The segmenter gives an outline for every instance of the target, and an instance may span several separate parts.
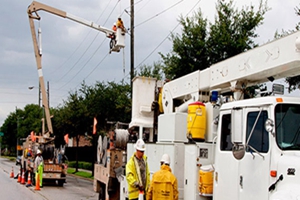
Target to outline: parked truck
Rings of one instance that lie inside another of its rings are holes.
[[[265,199],[275,200],[284,199],[295,200],[299,198],[300,177],[298,171],[300,167],[300,98],[284,95],[284,86],[274,83],[269,96],[265,96],[258,92],[254,98],[245,99],[244,95],[247,87],[269,82],[278,79],[300,75],[300,31],[245,52],[213,65],[205,70],[194,72],[166,83],[153,78],[137,77],[133,80],[132,113],[132,119],[128,131],[129,136],[137,134],[146,141],[146,149],[145,153],[148,157],[148,162],[151,175],[160,168],[159,160],[165,152],[171,156],[171,168],[178,180],[179,199],[192,200],[228,200],[237,199],[242,200]],[[120,199],[127,199],[128,193],[124,169],[118,179],[120,187]],[[126,148],[126,162],[135,151],[133,142],[128,141]],[[113,199],[102,194],[99,199]],[[119,167],[127,163],[120,164],[118,159]]]
[[[33,1],[28,7],[27,12],[29,20],[30,27],[33,44],[39,79],[39,83],[42,96],[42,104],[45,112],[45,116],[48,130],[46,131],[50,134],[53,134],[53,130],[50,113],[47,93],[45,88],[45,84],[42,69],[42,45],[41,36],[42,32],[40,27],[36,30],[34,20],[41,20],[39,13],[40,11],[44,11],[49,13],[63,18],[68,19],[81,24],[87,26],[103,33],[107,36],[106,37],[111,39],[110,48],[110,52],[118,52],[125,47],[125,36],[119,27],[116,31],[103,27],[95,23],[76,16],[59,9],[50,6],[36,1]],[[42,134],[46,134],[44,130]],[[44,124],[44,118],[43,121]]]
[[[54,161],[58,159],[53,159],[54,153],[58,150],[55,150],[53,141],[54,139],[53,130],[48,102],[48,98],[45,87],[44,78],[42,70],[42,50],[41,33],[41,29],[36,30],[34,20],[41,20],[39,13],[40,11],[44,11],[57,16],[71,20],[94,29],[103,33],[107,36],[106,37],[111,39],[109,52],[118,52],[125,47],[125,35],[123,31],[119,28],[115,30],[101,26],[95,23],[76,16],[59,9],[50,6],[36,1],[34,1],[28,6],[27,13],[28,15],[33,44],[36,61],[37,65],[39,80],[40,87],[42,96],[42,102],[45,113],[45,116],[48,130],[43,130],[41,135],[38,140],[39,142],[35,144],[39,147],[43,148],[48,153],[46,158],[46,160],[44,156],[44,171],[43,178],[57,180],[59,185],[63,185],[65,181],[66,169],[66,165],[60,163],[58,164]],[[29,146],[29,141],[25,145]],[[44,118],[43,121],[44,124]]]
[[[64,154],[64,148],[55,148],[54,142],[54,138],[46,138],[42,136],[36,135],[32,132],[26,139],[23,143],[22,147],[23,151],[22,162],[22,166],[25,167],[25,171],[29,167],[33,169],[34,165],[34,161],[37,154],[38,148],[42,152],[43,162],[43,182],[51,182],[57,184],[61,187],[66,182],[67,168],[67,160]]]
[[[120,189],[121,188],[120,184],[122,176],[124,173],[126,161],[126,149],[127,143],[129,139],[129,133],[127,129],[124,129],[124,126],[128,128],[128,124],[119,122],[117,122],[112,130],[107,133],[109,134],[102,136],[100,135],[98,139],[97,156],[97,161],[94,165],[94,191],[99,193],[99,199],[102,200],[108,199],[113,200],[119,200],[121,192]]]

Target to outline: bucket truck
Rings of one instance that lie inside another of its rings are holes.
[[[97,30],[104,33],[107,37],[111,39],[110,46],[110,52],[118,52],[125,47],[125,35],[123,31],[118,27],[116,31],[101,26],[66,12],[41,3],[34,0],[29,6],[27,10],[32,38],[33,42],[34,52],[36,60],[38,72],[39,80],[40,87],[42,96],[42,104],[44,108],[47,125],[48,129],[47,132],[42,131],[42,136],[35,136],[35,139],[33,141],[29,136],[23,146],[24,149],[29,148],[29,146],[34,147],[33,150],[41,149],[43,151],[44,165],[43,179],[53,180],[57,180],[59,185],[63,185],[65,181],[66,175],[66,168],[67,166],[58,159],[64,151],[64,147],[58,150],[54,148],[54,141],[53,130],[49,108],[48,102],[48,98],[46,92],[42,70],[42,64],[41,57],[42,59],[41,36],[41,31],[42,30],[38,29],[38,36],[37,38],[34,20],[42,20],[37,11],[44,11],[55,15],[64,18],[69,19],[76,22]]]
[[[192,200],[205,200],[209,199],[220,200],[242,200],[265,199],[273,200],[286,199],[294,200],[299,199],[300,176],[299,172],[300,166],[300,97],[294,97],[283,95],[283,86],[274,84],[271,96],[244,99],[244,94],[247,87],[282,78],[300,75],[300,31],[245,52],[223,61],[215,64],[204,70],[191,73],[177,79],[164,83],[153,78],[137,77],[133,80],[132,119],[129,128],[130,135],[136,132],[147,142],[145,153],[148,157],[148,163],[151,175],[160,168],[159,158],[166,153],[172,158],[170,166],[178,181],[179,199]],[[125,174],[121,178],[120,200],[126,199],[128,194]],[[126,151],[127,159],[135,152],[134,143],[127,143]],[[163,112],[158,115],[157,130],[155,124],[155,112],[153,102],[158,104]]]

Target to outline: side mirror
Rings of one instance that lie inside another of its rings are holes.
[[[231,120],[231,128],[232,142],[233,144],[238,143],[243,143],[243,124],[243,109],[241,108],[234,108],[232,109]]]
[[[240,143],[234,143],[232,148],[232,152],[235,159],[236,158],[238,160],[240,160],[244,157],[245,153],[245,145],[244,145]]]
[[[274,136],[274,121],[272,119],[268,118],[265,122],[265,130],[270,133]]]

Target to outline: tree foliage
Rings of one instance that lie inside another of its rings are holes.
[[[165,55],[160,54],[163,60],[164,65],[163,69],[167,79],[174,79],[189,73],[198,69],[204,69],[209,66],[207,56],[208,56],[207,47],[207,19],[204,19],[200,10],[192,16],[194,17],[184,19],[182,16],[181,16],[179,21],[183,27],[182,31],[182,35],[171,33],[171,39],[173,42],[173,48],[172,52]]]
[[[209,23],[207,19],[203,17],[203,15],[200,9],[191,17],[184,18],[181,16],[179,20],[182,26],[182,34],[172,34],[171,39],[173,42],[173,48],[171,52],[165,55],[161,54],[164,64],[164,72],[167,78],[172,79],[177,78],[197,70],[202,70],[216,63],[257,46],[253,39],[259,36],[254,32],[258,26],[262,24],[264,17],[264,15],[268,10],[267,4],[261,0],[257,11],[256,12],[253,5],[244,7],[240,10],[234,7],[233,0],[228,1],[218,0],[216,7],[216,15],[214,23]]]
[[[156,78],[158,80],[162,80],[164,78],[163,67],[163,66],[160,61],[156,61],[158,62],[154,62],[152,66],[150,65],[146,65],[146,64],[141,66],[139,70],[140,71],[135,71],[135,76],[140,76]]]
[[[56,138],[55,143],[57,147],[65,144],[64,139],[64,134],[69,134],[69,137],[78,140],[80,135],[92,135],[93,123],[94,116],[98,120],[97,129],[97,133],[102,133],[107,131],[111,127],[107,125],[107,121],[117,121],[129,123],[131,116],[131,100],[130,96],[131,90],[130,85],[126,84],[123,82],[119,83],[111,82],[106,83],[102,82],[98,82],[93,86],[89,86],[82,82],[81,88],[74,92],[70,92],[68,97],[61,105],[56,108],[51,108],[50,112],[53,116],[52,121],[55,138]],[[37,133],[41,133],[42,125],[41,120],[43,117],[43,109],[37,105],[31,104],[24,107],[24,109],[17,109],[8,116],[1,128],[1,132],[4,132],[4,136],[2,141],[2,145],[9,148],[13,152],[15,152],[17,138],[22,138],[26,137],[33,131]],[[95,136],[91,138],[95,140]],[[93,145],[96,141],[92,141]]]
[[[19,144],[20,138],[24,138],[28,136],[32,130],[33,132],[39,133],[41,129],[42,125],[41,119],[43,116],[43,110],[37,105],[32,104],[28,104],[22,109],[16,108],[16,110],[15,111],[10,113],[4,122],[3,126],[2,124],[1,130],[4,134],[4,136],[2,142],[3,147],[8,147],[10,151],[14,153],[16,149],[17,139]]]

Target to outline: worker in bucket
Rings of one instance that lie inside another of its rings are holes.
[[[135,145],[136,152],[132,155],[129,161],[127,162],[126,167],[126,178],[128,185],[129,200],[138,200],[143,194],[143,198],[146,199],[146,193],[144,193],[148,190],[150,182],[150,174],[147,161],[147,157],[144,153],[145,149],[145,144],[143,140],[142,139],[138,139]]]
[[[116,23],[117,28],[120,28],[122,31],[122,35],[125,35],[126,31],[126,29],[122,20],[121,17],[118,17],[118,19]]]
[[[34,162],[34,166],[35,178],[36,182],[34,183],[38,183],[38,180],[37,179],[39,175],[39,181],[40,187],[42,187],[43,169],[43,158],[41,154],[41,150],[38,149],[37,151],[37,155]]]
[[[154,173],[152,177],[151,183],[148,191],[147,192],[147,200],[157,200],[161,199],[168,200],[178,200],[178,186],[177,179],[173,173],[171,172],[170,163],[170,157],[168,154],[164,154],[160,160],[161,164],[160,170]]]

